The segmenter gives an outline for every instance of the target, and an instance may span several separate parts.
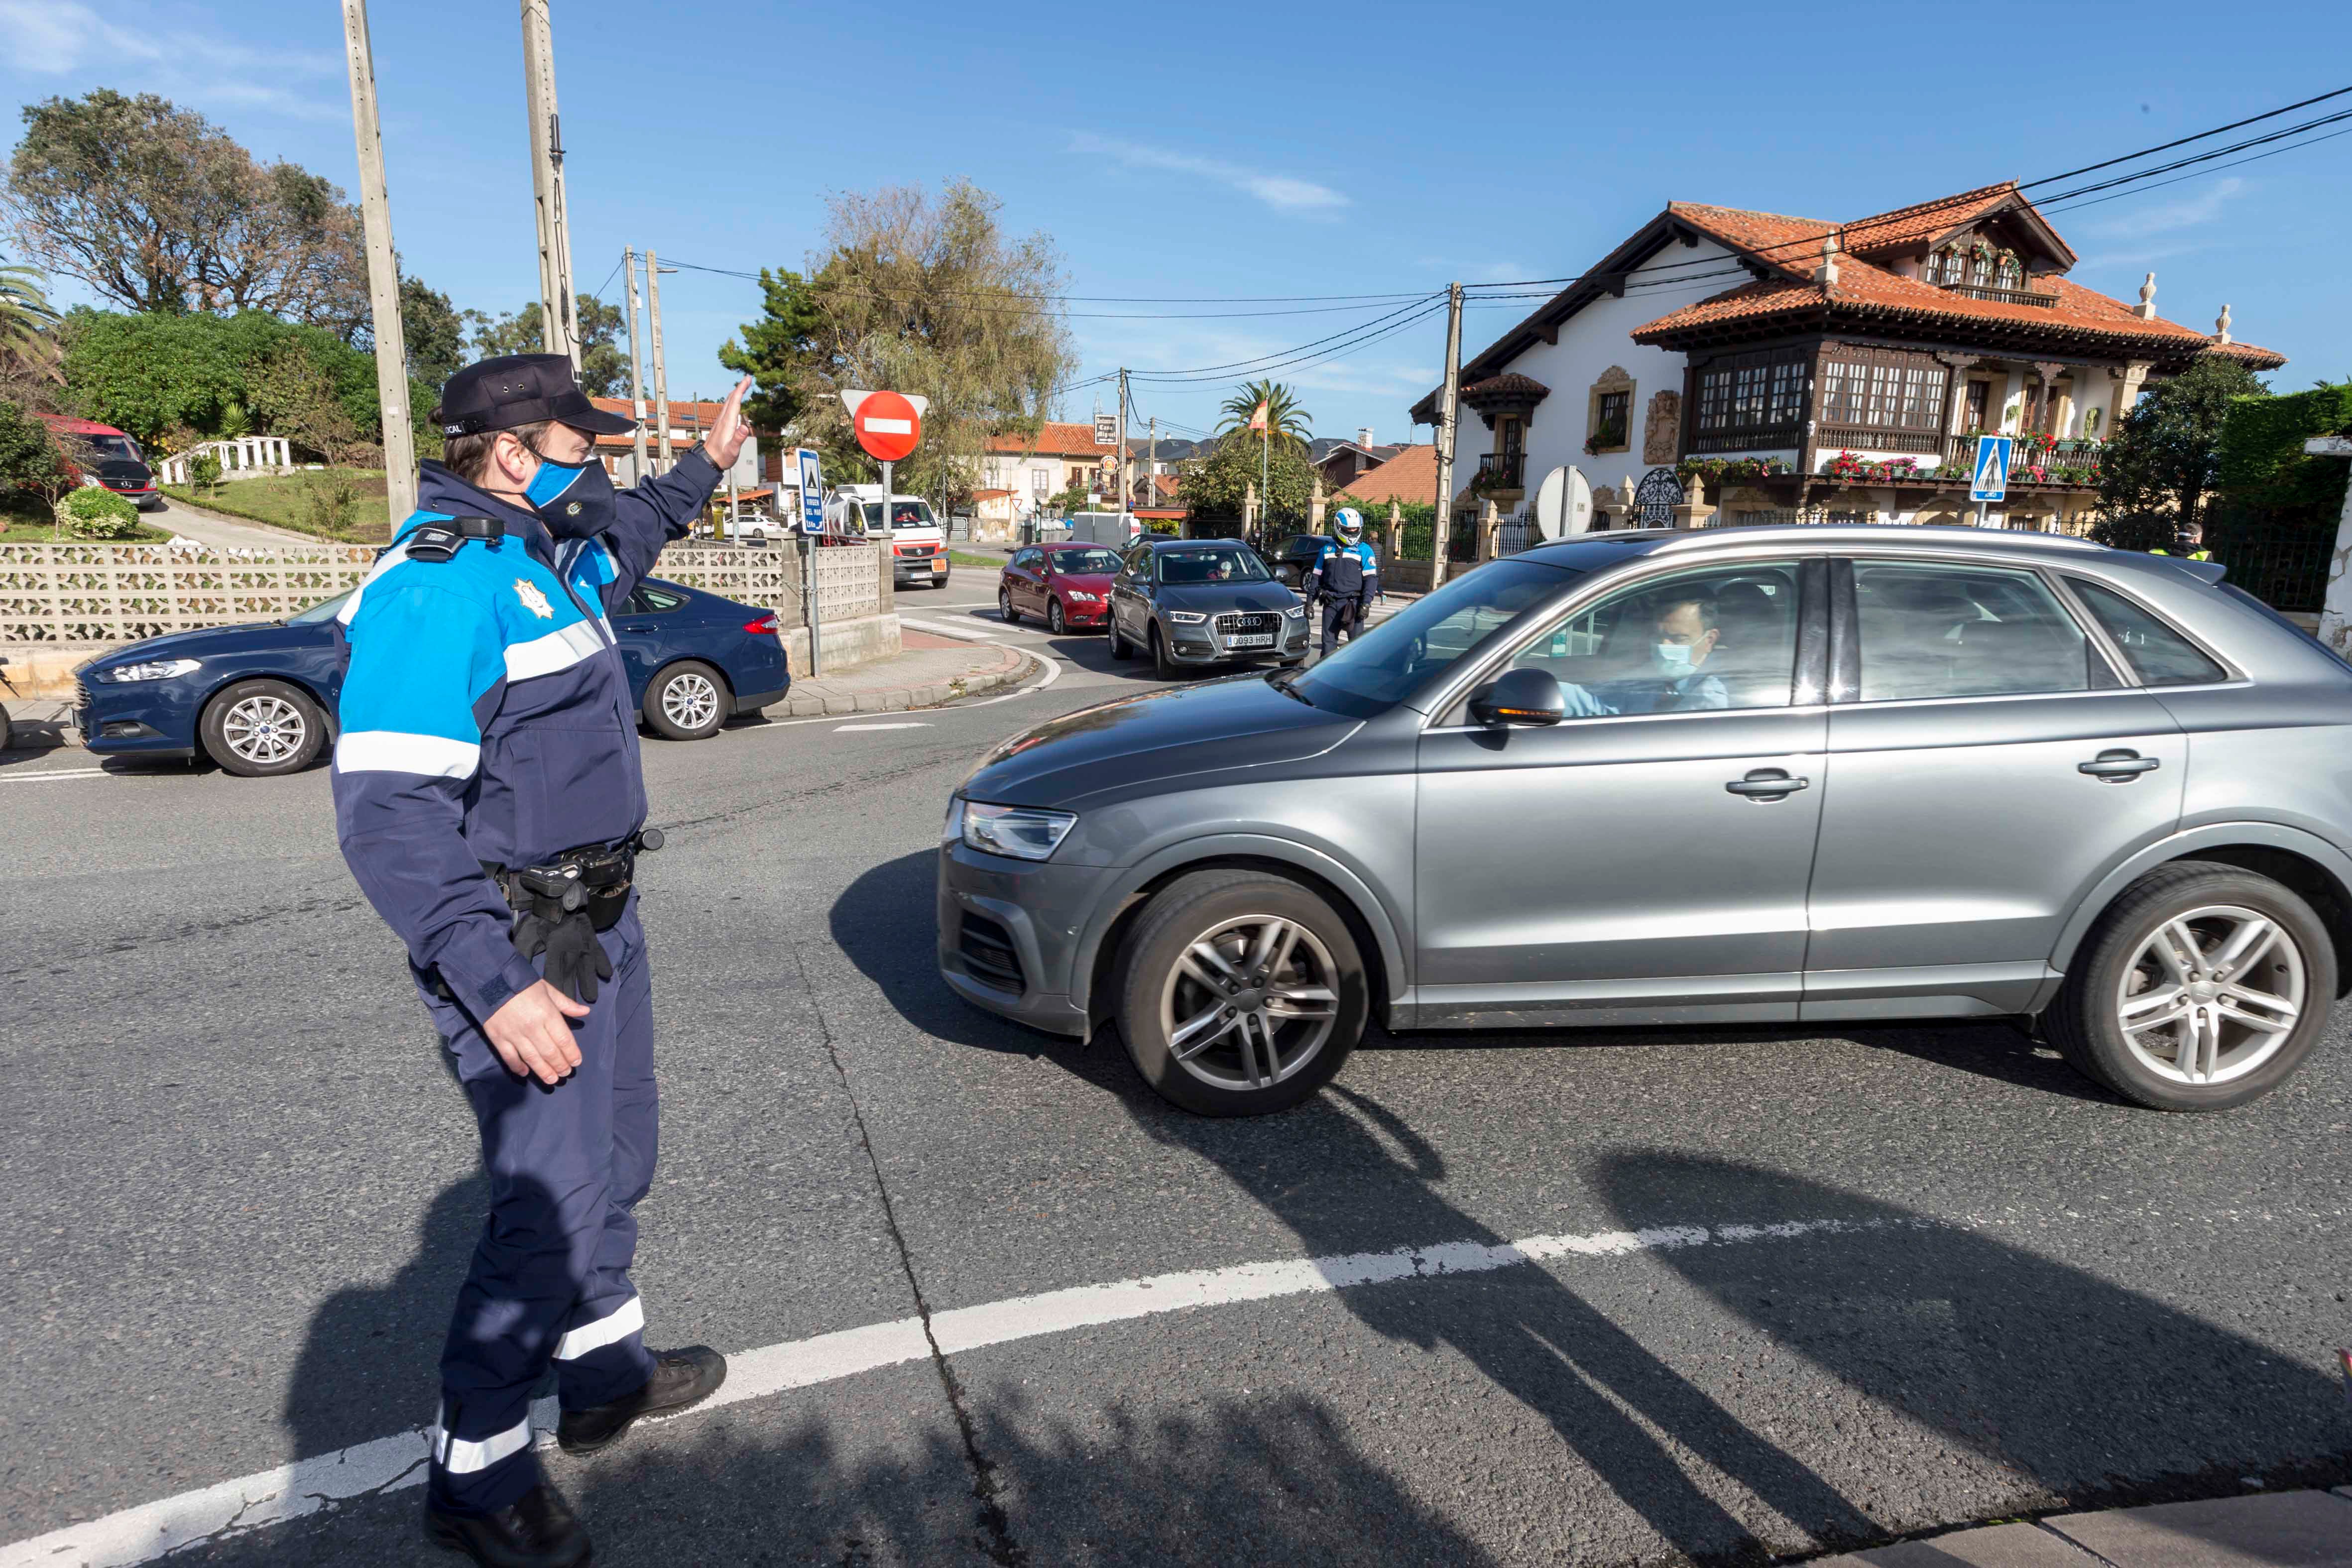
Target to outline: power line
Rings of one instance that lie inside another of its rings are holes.
[[[2171,142],[2032,182],[2020,188],[2068,179],[2187,144],[2276,117],[2350,93],[2352,86],[2326,93]]]
[[[2224,169],[2281,154],[2352,133],[2351,127],[2286,146],[2277,147],[2208,169],[2201,169],[2141,188],[2152,190],[2218,172]],[[2118,192],[2073,203],[2066,206],[2051,208],[2057,212],[2074,211],[2140,194],[2139,189]]]
[[[1434,296],[1425,295],[1414,301],[1375,320],[1296,347],[1223,364],[1165,372],[1141,373],[1141,379],[1160,381],[1224,374],[1260,365],[1260,362],[1277,359],[1376,328],[1424,304]]]

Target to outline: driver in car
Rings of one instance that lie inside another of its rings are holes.
[[[1641,675],[1585,686],[1562,682],[1568,717],[1580,717],[1727,709],[1729,705],[1728,692],[1721,679],[1703,668],[1721,637],[1717,612],[1714,600],[1694,596],[1662,606],[1655,621],[1650,668]]]

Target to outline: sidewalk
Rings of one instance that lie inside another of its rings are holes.
[[[1805,1568],[2342,1568],[2352,1563],[2352,1487],[2332,1491],[2303,1490],[2075,1514],[1978,1527],[1855,1553],[1813,1560]]]

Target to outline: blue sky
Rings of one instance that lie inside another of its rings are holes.
[[[1194,5],[1164,11],[1026,9],[907,0],[887,6],[672,5],[554,0],[578,283],[594,291],[630,242],[709,267],[798,266],[823,230],[826,193],[965,176],[999,195],[1009,227],[1054,236],[1079,295],[1198,298],[1413,294],[1446,284],[1572,274],[1675,197],[1843,219],[2000,180],[2050,174],[2352,83],[2352,11],[2323,4],[2005,8],[1673,5]],[[2281,389],[2352,376],[2352,317],[2344,297],[2352,232],[2351,135],[2053,218],[2083,257],[2075,279],[2128,299],[2153,268],[2162,314],[2206,329],[2226,300],[2239,336],[2289,354]],[[338,5],[330,0],[0,0],[0,104],[109,87],[156,91],[208,113],[259,154],[290,158],[356,190]],[[512,5],[377,0],[373,21],[396,236],[407,267],[466,307],[512,310],[536,292],[518,25]],[[1302,305],[1074,302],[1086,374],[1215,366],[1342,332],[1393,307]],[[1287,371],[1322,433],[1407,437],[1406,408],[1441,374],[1442,317],[1325,363]],[[721,386],[715,350],[757,307],[752,284],[686,271],[663,285],[674,393]],[[1137,407],[1187,433],[1210,426],[1228,383],[1138,384]],[[1532,300],[1473,310],[1465,353],[1500,333]],[[1072,393],[1063,413],[1084,419],[1102,388]]]

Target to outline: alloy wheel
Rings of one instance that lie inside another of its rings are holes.
[[[698,730],[711,722],[719,711],[719,695],[716,685],[708,678],[694,670],[686,670],[672,678],[664,689],[660,703],[665,716],[682,730]]]
[[[2285,1046],[2304,1013],[2307,984],[2305,959],[2292,933],[2273,918],[2244,906],[2219,904],[2194,909],[2168,920],[2146,939],[2125,973],[2116,997],[2117,1024],[2126,1047],[2143,1068],[2171,1082],[2199,1086],[2226,1083],[2255,1071]]]
[[[229,749],[247,763],[264,767],[280,764],[298,754],[308,742],[308,721],[299,709],[282,696],[257,694],[237,700],[223,716],[222,735]]]
[[[1221,1089],[1258,1089],[1291,1079],[1316,1058],[1332,1034],[1338,1014],[1337,967],[1328,950],[1312,931],[1296,921],[1268,913],[1224,919],[1190,942],[1161,987],[1160,1019],[1172,1058],[1193,1077]]]

